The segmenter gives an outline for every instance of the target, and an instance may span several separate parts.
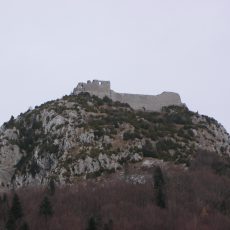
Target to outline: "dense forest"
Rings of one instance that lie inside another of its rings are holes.
[[[74,185],[57,186],[52,182],[46,187],[28,187],[1,194],[0,207],[0,228],[10,230],[38,230],[42,229],[57,230],[65,229],[72,230],[118,230],[122,229],[126,230],[179,229],[187,230],[194,229],[210,230],[211,229],[219,230],[229,229],[230,223],[230,164],[228,160],[224,159],[213,153],[203,152],[198,152],[188,169],[184,169],[173,167],[164,168],[156,167],[149,169],[150,178],[143,184],[132,184],[120,179],[100,182],[93,180],[82,181]]]

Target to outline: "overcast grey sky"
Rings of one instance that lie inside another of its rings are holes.
[[[41,0],[37,1],[27,0],[0,0],[0,81],[1,85],[0,96],[0,124],[9,119],[11,115],[17,116],[20,112],[24,112],[31,106],[38,105],[48,100],[55,99],[71,92],[78,82],[95,79],[110,80],[114,91],[145,94],[158,94],[164,91],[174,91],[179,93],[183,100],[191,110],[213,117],[223,124],[230,132],[230,36],[230,0],[224,0],[90,0]]]

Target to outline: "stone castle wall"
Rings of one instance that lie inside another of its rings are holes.
[[[73,94],[78,94],[82,92],[87,92],[91,94],[91,95],[95,95],[101,98],[104,98],[102,97],[106,96],[110,97],[110,90],[111,92],[110,82],[108,81],[102,81],[94,80],[91,82],[92,81],[87,81],[87,83],[79,83],[75,89],[74,88]]]
[[[162,94],[154,96],[155,95],[148,95],[128,94],[118,93],[111,90],[110,83],[109,81],[104,81],[92,80],[94,81],[89,81],[86,83],[79,83],[77,87],[74,89],[73,94],[76,95],[82,92],[87,92],[91,94],[91,95],[95,95],[101,98],[105,96],[109,97],[110,98],[114,101],[119,101],[123,103],[128,103],[133,109],[140,110],[155,111],[159,111],[165,106],[173,105],[182,106],[181,98],[180,98],[179,94],[171,92],[163,92]]]

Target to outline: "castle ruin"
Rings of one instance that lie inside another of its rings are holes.
[[[179,94],[171,92],[164,92],[158,95],[144,95],[136,94],[118,93],[112,90],[111,91],[111,86],[110,81],[104,81],[94,80],[91,82],[92,81],[87,81],[87,83],[79,83],[75,89],[74,88],[73,94],[76,95],[83,92],[87,92],[91,95],[94,95],[99,97],[102,98],[106,96],[113,100],[114,101],[119,101],[123,103],[128,103],[132,108],[136,110],[157,111],[161,111],[162,107],[166,106],[175,105],[180,106],[184,105],[181,101]]]

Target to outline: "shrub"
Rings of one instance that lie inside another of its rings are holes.
[[[179,145],[170,139],[163,139],[159,141],[158,141],[156,145],[157,151],[162,152],[162,151],[166,151],[170,149],[176,149],[180,146]]]
[[[103,102],[108,105],[112,105],[112,99],[108,98],[110,97],[105,96],[103,99]]]
[[[15,125],[15,121],[14,116],[11,116],[11,117],[9,121],[4,123],[3,126],[7,129],[12,129]]]
[[[129,131],[125,132],[124,132],[123,136],[123,140],[127,141],[128,140],[133,140],[137,138],[138,139],[140,139],[141,138],[139,133],[138,132],[134,132]]]
[[[151,142],[150,140],[149,142],[148,138],[145,142],[145,144],[142,148],[143,156],[146,157],[156,157],[156,152]]]

